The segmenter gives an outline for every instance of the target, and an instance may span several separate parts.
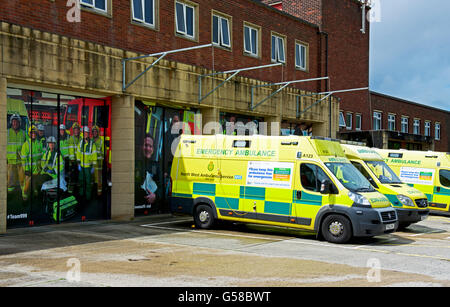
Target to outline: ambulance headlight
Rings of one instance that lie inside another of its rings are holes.
[[[406,206],[413,207],[414,207],[414,203],[411,198],[408,197],[404,195],[399,194],[401,195],[397,195],[397,197],[402,204]]]
[[[349,197],[356,205],[361,206],[367,207],[371,207],[371,205],[368,199],[364,196],[360,194],[356,193],[350,191],[348,194]]]

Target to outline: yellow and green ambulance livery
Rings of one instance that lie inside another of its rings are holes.
[[[418,190],[402,182],[390,167],[385,163],[383,158],[373,149],[366,147],[346,144],[342,144],[346,156],[357,169],[371,182],[375,189],[386,196],[390,201],[392,205],[397,211],[400,228],[408,227],[410,224],[418,222],[427,218],[429,213],[428,202],[425,194]]]
[[[211,228],[217,219],[290,227],[314,231],[318,236],[330,242],[345,243],[352,237],[374,236],[395,231],[398,226],[397,214],[386,197],[375,190],[367,179],[350,163],[338,141],[324,138],[291,136],[283,137],[259,136],[193,136],[183,135],[180,139],[171,169],[172,190],[171,211],[175,213],[192,215],[197,228]]]
[[[450,153],[436,152],[409,151],[403,150],[386,150],[376,149],[379,154],[384,158],[386,162],[394,171],[402,181],[423,192],[427,197],[429,204],[429,210],[437,212],[450,212]]]

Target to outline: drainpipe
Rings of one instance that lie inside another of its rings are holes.
[[[319,35],[323,35],[325,38],[325,76],[329,77],[328,76],[328,62],[329,46],[329,42],[328,33],[320,30]],[[332,128],[331,124],[332,120],[332,98],[331,95],[328,99],[329,105],[329,127],[328,136],[331,137],[332,132]],[[325,91],[330,91],[330,80],[326,78],[325,83]],[[319,41],[322,42],[322,41],[323,40]]]

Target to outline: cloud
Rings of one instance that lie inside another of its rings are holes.
[[[450,9],[450,1],[434,0],[380,0],[381,13],[379,22],[371,23],[370,85],[372,90],[394,96],[443,109],[450,110],[450,21],[447,16]]]

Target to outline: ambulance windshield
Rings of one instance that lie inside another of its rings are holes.
[[[327,167],[336,177],[344,186],[344,187],[353,192],[371,192],[375,191],[370,182],[350,163],[324,163]]]
[[[372,171],[380,181],[381,183],[386,184],[401,184],[402,182],[398,177],[384,161],[366,161],[366,163]]]

